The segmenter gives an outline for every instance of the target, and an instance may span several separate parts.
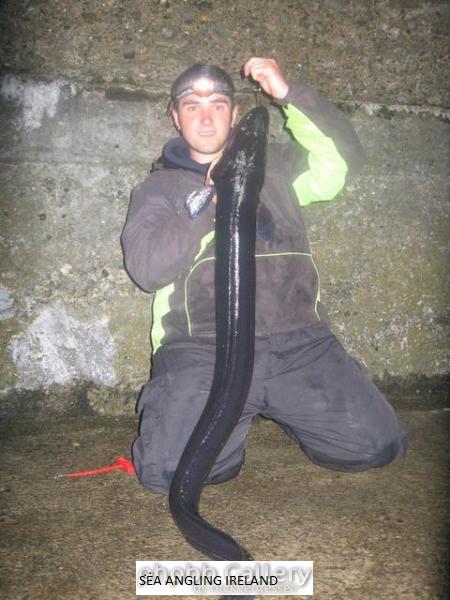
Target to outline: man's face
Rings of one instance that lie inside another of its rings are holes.
[[[202,164],[210,162],[221,154],[227,140],[230,128],[234,125],[237,117],[238,107],[232,107],[232,103],[229,97],[223,94],[215,93],[206,96],[202,96],[192,93],[179,99],[176,107],[172,109],[172,115],[174,122],[188,145],[192,159]]]

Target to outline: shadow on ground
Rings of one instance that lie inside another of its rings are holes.
[[[409,431],[410,445],[408,456],[384,468],[357,474],[342,474],[313,466],[273,422],[256,419],[248,444],[246,464],[239,477],[225,484],[207,487],[202,496],[202,511],[212,522],[233,534],[260,560],[314,560],[314,597],[320,600],[447,599],[448,535],[448,426],[450,411],[439,401],[424,408],[400,398],[392,399]],[[143,489],[134,477],[121,472],[76,480],[52,478],[57,474],[109,464],[119,455],[128,456],[137,425],[137,418],[84,418],[2,425],[1,472],[1,541],[2,567],[0,596],[9,599],[130,599],[135,597],[135,560],[200,560],[204,558],[181,539],[169,513],[167,499]]]

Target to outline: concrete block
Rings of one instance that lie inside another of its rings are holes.
[[[436,117],[431,109],[427,112],[415,110],[374,110],[369,105],[349,115],[359,135],[367,156],[367,168],[381,177],[399,172],[443,176],[448,171],[450,166],[450,150],[448,142],[450,131],[450,111],[439,112]]]
[[[71,104],[69,117],[74,125],[74,130],[71,151],[74,157],[79,157],[84,163],[90,159],[120,163],[132,163],[147,160],[152,151],[151,142],[151,133],[159,129],[158,120],[154,118],[149,102],[144,99],[140,102],[111,100],[105,99],[105,91],[82,91]]]
[[[3,76],[0,81],[0,110],[4,117],[4,125],[0,132],[0,159],[5,160],[27,159],[42,160],[43,156],[48,155],[63,157],[69,152],[72,138],[72,128],[63,115],[67,111],[72,97],[76,92],[75,86],[60,77],[47,82],[29,77],[10,74]]]
[[[447,2],[431,1],[378,0],[362,2],[358,0],[330,0],[319,2],[276,2],[265,0],[250,3],[246,0],[203,2],[140,2],[137,20],[134,8],[122,3],[92,2],[88,9],[79,3],[58,3],[45,1],[24,6],[14,0],[3,0],[0,9],[0,21],[3,25],[0,61],[9,71],[32,73],[40,77],[80,79],[105,82],[109,84],[132,84],[166,94],[175,76],[185,68],[198,61],[218,64],[229,70],[239,84],[239,68],[250,55],[276,57],[289,80],[302,79],[312,83],[333,100],[349,100],[416,105],[449,106],[447,46],[449,6]]]
[[[134,287],[123,267],[120,236],[133,186],[144,178],[168,138],[176,135],[165,112],[164,86],[168,87],[169,77],[158,87],[117,82],[9,74],[1,80],[0,97],[3,125],[0,129],[0,199],[2,210],[0,229],[0,379],[0,412],[21,414],[21,409],[33,405],[30,414],[64,413],[78,408],[103,414],[131,411],[140,388],[149,376],[150,297]],[[372,102],[348,102],[343,94],[342,106],[349,113],[366,149],[369,164],[336,201],[309,206],[303,211],[309,226],[313,252],[321,275],[322,297],[329,309],[335,330],[351,353],[363,361],[378,380],[441,377],[448,371],[448,172],[448,116],[445,110],[432,107],[382,107]],[[273,107],[270,139],[286,139],[279,110]],[[240,93],[244,111],[254,103],[251,93]],[[156,69],[153,83],[164,75]],[[174,70],[175,61],[167,63]]]
[[[428,376],[446,374],[448,367],[448,327],[450,323],[448,311],[448,240],[447,225],[449,216],[448,187],[440,177],[409,173],[386,177],[368,175],[362,176],[351,185],[344,197],[332,203],[308,207],[305,212],[309,227],[313,252],[321,275],[322,298],[328,307],[337,333],[350,351],[365,362],[372,374],[382,380],[387,374],[405,377],[413,373]]]
[[[64,309],[57,306],[48,306],[42,310],[33,322],[21,333],[13,337],[8,344],[8,349],[19,372],[20,377],[16,389],[38,390],[54,384],[67,385],[79,380],[86,380],[98,384],[112,386],[118,382],[118,378],[110,363],[116,348],[107,326],[107,320],[101,317],[95,321],[85,323],[66,313]]]
[[[150,162],[152,156],[158,153],[171,128],[170,119],[164,116],[164,106],[153,103],[144,95],[136,102],[132,93],[109,95],[107,89],[82,88],[79,84],[59,78],[50,82],[42,82],[26,76],[4,75],[0,81],[0,110],[4,116],[4,126],[0,131],[0,160],[18,160],[63,162],[131,164],[144,161]]]

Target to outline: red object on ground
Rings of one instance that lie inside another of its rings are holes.
[[[74,478],[87,476],[104,474],[110,472],[120,470],[125,472],[129,474],[135,474],[135,470],[133,465],[131,461],[125,457],[121,456],[115,458],[115,462],[111,465],[100,468],[95,469],[72,472],[67,474],[67,477]]]

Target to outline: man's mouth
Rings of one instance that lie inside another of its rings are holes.
[[[203,131],[199,131],[199,135],[202,136],[210,136],[215,135],[215,131],[213,130],[207,130]]]

